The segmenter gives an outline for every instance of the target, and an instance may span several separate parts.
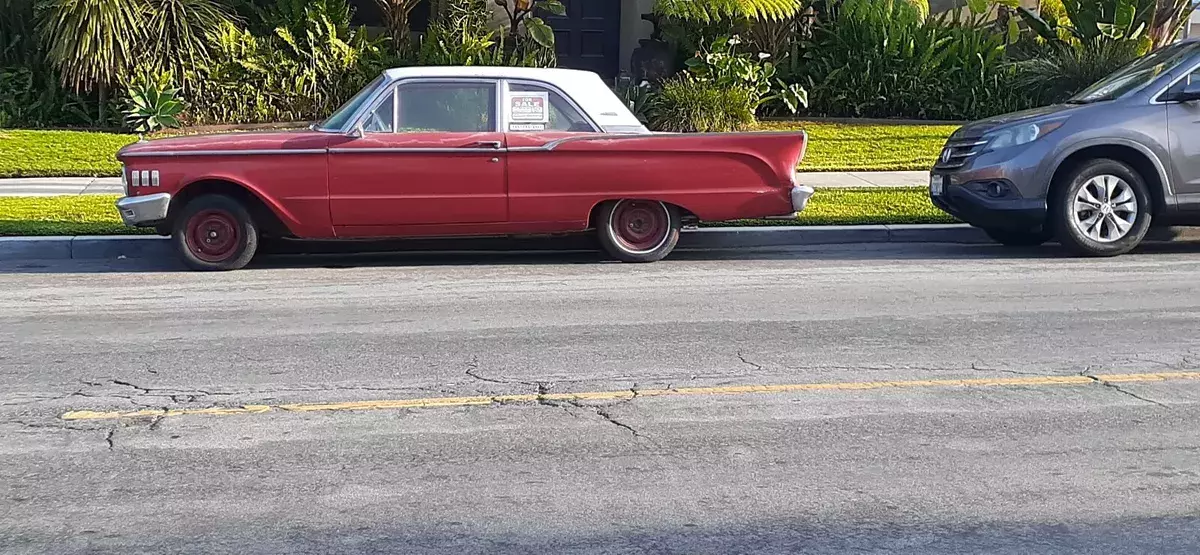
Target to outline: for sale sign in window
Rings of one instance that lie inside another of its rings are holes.
[[[548,92],[511,92],[509,98],[509,131],[541,131],[546,129],[549,121],[549,109]]]

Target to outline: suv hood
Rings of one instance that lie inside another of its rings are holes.
[[[979,137],[991,130],[1012,124],[1028,120],[1033,120],[1056,114],[1064,114],[1076,111],[1085,105],[1058,104],[1000,115],[967,124],[956,130],[951,138],[958,139]]]

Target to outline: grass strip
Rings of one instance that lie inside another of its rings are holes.
[[[884,224],[947,223],[956,221],[932,205],[923,187],[879,189],[819,189],[799,218],[792,220],[743,220],[731,222],[710,222],[706,226],[785,225],[851,225]],[[73,195],[47,197],[0,197],[0,236],[97,235],[152,233],[152,230],[125,227],[114,206],[117,195]]]
[[[809,140],[805,157],[798,169],[805,171],[893,171],[926,170],[931,168],[949,136],[958,127],[951,125],[902,125],[810,122],[800,121],[772,121],[759,123],[756,129],[779,131],[804,129],[808,134]]]

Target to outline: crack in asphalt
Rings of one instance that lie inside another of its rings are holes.
[[[762,370],[763,366],[749,360],[745,357],[741,351],[737,351],[737,356],[741,362],[752,367],[756,370]]]
[[[1172,409],[1169,405],[1142,396],[1127,390],[1118,385],[1104,380],[1094,375],[1083,373],[1079,374],[1103,386],[1110,389],[1141,401],[1167,409]]]
[[[1016,375],[1031,376],[1043,376],[1048,374],[1033,372],[1027,372],[1002,368],[983,367],[978,363],[972,363],[971,368],[974,371],[1007,373]]]
[[[106,435],[105,440],[109,452],[115,451],[115,445],[114,438],[116,430],[116,427],[112,427],[114,428],[109,429]]]

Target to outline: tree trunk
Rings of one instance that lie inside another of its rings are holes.
[[[98,90],[98,100],[99,98],[98,107],[98,127],[105,127],[106,119],[106,106],[108,99],[108,92],[106,84],[100,83]]]

